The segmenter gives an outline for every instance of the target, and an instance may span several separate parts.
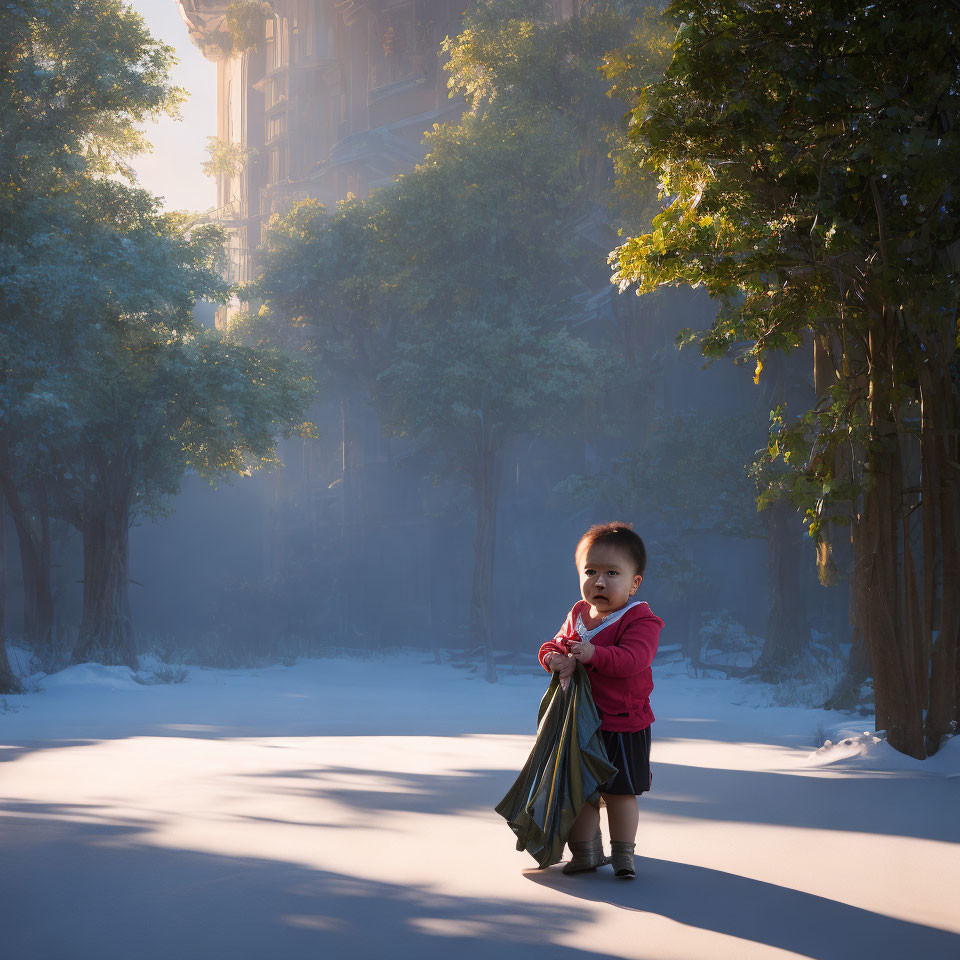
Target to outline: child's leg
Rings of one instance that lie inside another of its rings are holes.
[[[611,840],[631,843],[635,842],[639,819],[639,813],[637,797],[632,795],[602,794],[606,806]]]
[[[599,809],[592,804],[588,802],[583,807],[571,829],[568,841],[579,842],[592,840],[599,829]]]

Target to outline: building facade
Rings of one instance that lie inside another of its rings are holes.
[[[445,36],[457,32],[462,0],[272,0],[260,4],[223,0],[175,0],[192,39],[207,57],[217,63],[218,105],[217,136],[222,149],[243,160],[218,174],[218,207],[212,215],[226,227],[229,239],[229,280],[246,282],[256,277],[256,253],[266,221],[298,199],[315,197],[331,208],[349,194],[363,196],[413,166],[423,156],[422,136],[433,124],[457,117],[461,105],[449,99],[437,49]],[[239,6],[248,12],[247,34],[238,41],[229,28]]]

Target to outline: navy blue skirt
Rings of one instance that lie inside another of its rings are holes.
[[[651,731],[648,727],[642,731],[629,732],[599,731],[604,741],[609,760],[617,769],[616,773],[599,788],[601,793],[617,795],[639,795],[650,790],[651,783],[650,762]]]

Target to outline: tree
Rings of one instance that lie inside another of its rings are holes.
[[[74,662],[91,659],[109,663],[135,663],[128,599],[128,528],[142,514],[156,515],[178,489],[187,470],[214,482],[276,462],[274,445],[277,434],[287,433],[299,423],[312,392],[308,378],[276,351],[228,344],[218,334],[199,330],[190,313],[199,296],[223,296],[223,285],[215,268],[222,241],[216,228],[194,229],[189,238],[181,235],[178,217],[157,215],[154,200],[142,193],[104,184],[101,189],[109,195],[105,212],[129,258],[130,275],[124,298],[101,304],[101,321],[88,327],[85,343],[50,392],[69,412],[68,435],[57,447],[74,482],[63,490],[60,508],[82,533],[84,553],[84,604]]]
[[[74,304],[69,325],[53,330],[35,323],[30,330],[31,347],[37,354],[26,382],[19,382],[11,370],[5,385],[21,401],[9,410],[8,427],[15,455],[0,471],[0,481],[19,524],[41,503],[44,517],[63,517],[82,532],[84,561],[83,614],[74,658],[135,664],[128,600],[128,527],[142,513],[157,515],[189,469],[214,481],[273,461],[274,436],[296,425],[310,394],[309,381],[274,351],[231,346],[198,329],[190,311],[200,296],[223,297],[226,290],[215,269],[222,242],[217,228],[198,228],[185,237],[178,217],[159,215],[155,198],[111,181],[93,181],[84,187],[84,214],[76,228],[88,241],[82,247],[89,282],[83,300]]]
[[[583,291],[583,249],[567,228],[578,198],[574,157],[559,148],[567,128],[536,115],[522,122],[488,116],[436,127],[427,138],[428,156],[421,166],[364,201],[348,201],[331,216],[314,204],[300,204],[268,232],[265,273],[253,289],[265,302],[262,320],[289,340],[305,327],[304,346],[312,353],[325,378],[366,383],[387,430],[416,442],[423,453],[440,458],[470,487],[478,514],[469,633],[488,650],[489,675],[493,678],[492,575],[496,538],[496,517],[504,444],[522,433],[546,429],[602,385],[606,367],[602,354],[566,333],[566,322],[577,310],[570,298]]]
[[[0,58],[6,67],[0,79],[0,136],[5,147],[0,158],[2,173],[3,234],[6,242],[30,226],[29,212],[39,217],[50,208],[48,193],[64,193],[77,178],[92,170],[106,173],[129,172],[127,157],[150,148],[140,128],[143,121],[162,112],[175,114],[185,93],[171,84],[168,71],[173,61],[173,48],[152,38],[139,14],[115,0],[25,0],[16,4],[6,4],[0,14]],[[43,195],[48,203],[36,202]]]
[[[137,274],[129,237],[124,237],[111,220],[122,187],[94,178],[78,179],[73,183],[70,203],[52,201],[61,216],[58,231],[41,233],[19,250],[12,244],[7,249],[9,261],[4,277],[5,321],[0,327],[0,345],[5,359],[0,386],[4,415],[0,431],[0,488],[7,499],[19,540],[25,595],[26,637],[46,659],[53,616],[50,571],[50,522],[56,511],[55,500],[66,479],[80,476],[65,469],[63,450],[75,442],[76,423],[70,407],[74,369],[116,301],[145,296],[144,283]]]
[[[46,645],[52,620],[49,567],[49,506],[42,465],[30,463],[33,454],[49,459],[37,413],[43,401],[34,388],[50,355],[70,355],[80,325],[74,322],[73,305],[85,302],[89,290],[111,279],[91,274],[85,245],[93,238],[81,229],[77,196],[91,176],[128,173],[126,158],[147,148],[139,124],[162,111],[175,113],[182,93],[168,81],[173,49],[152,39],[139,16],[115,0],[26,0],[0,9],[0,157],[0,439],[0,484],[14,519],[24,571],[28,631],[35,642]],[[40,441],[27,451],[24,440],[36,436]],[[0,669],[6,653],[0,648]]]
[[[568,128],[554,118],[528,117],[522,121],[488,115],[481,119],[467,114],[459,123],[436,128],[427,139],[428,155],[423,164],[400,180],[385,205],[379,228],[399,253],[397,357],[380,376],[385,423],[397,434],[416,438],[442,457],[451,473],[463,476],[472,492],[477,514],[469,633],[488,650],[488,679],[494,679],[492,610],[497,508],[505,444],[523,434],[562,429],[601,393],[612,364],[605,352],[573,337],[566,327],[576,316],[575,296],[583,291],[589,264],[584,246],[568,227],[577,210],[578,189],[573,155],[558,149]]]
[[[366,525],[364,516],[362,454],[358,440],[363,431],[367,402],[376,403],[379,374],[390,361],[394,344],[396,304],[391,301],[389,291],[397,246],[386,243],[377,225],[378,200],[346,200],[329,214],[320,202],[308,200],[295,205],[285,216],[272,218],[264,234],[262,275],[242,295],[265,304],[257,315],[236,320],[236,335],[303,355],[330,396],[339,402],[339,432],[342,445],[341,474],[337,481],[341,505],[338,548],[345,563],[363,554]]]
[[[226,142],[215,136],[209,136],[207,140],[207,149],[208,159],[201,164],[201,169],[204,175],[212,178],[223,177],[234,178],[239,176],[247,165],[256,155],[256,151],[252,148],[245,147],[241,144]]]
[[[650,416],[638,447],[616,457],[607,470],[593,475],[568,477],[558,489],[582,504],[604,504],[621,515],[639,518],[655,547],[658,580],[667,585],[670,596],[682,604],[680,615],[690,619],[677,625],[679,634],[695,635],[698,628],[693,598],[704,590],[703,574],[695,559],[687,558],[683,541],[692,534],[707,533],[741,539],[766,537],[766,529],[758,515],[751,486],[747,480],[746,467],[756,446],[755,437],[761,425],[743,417],[707,417],[694,411]]]
[[[19,692],[21,688],[20,680],[14,673],[10,665],[6,651],[7,629],[7,606],[8,602],[7,583],[7,536],[6,505],[0,494],[0,691],[11,693]]]
[[[84,610],[74,660],[135,664],[132,627],[127,596],[129,551],[128,530],[138,516],[159,514],[189,471],[209,480],[213,484],[278,462],[274,448],[277,434],[288,435],[299,423],[312,392],[307,376],[295,374],[290,361],[275,352],[226,343],[212,332],[157,327],[156,333],[167,340],[145,339],[112,356],[114,376],[91,396],[95,413],[86,430],[80,461],[90,473],[77,518],[84,535]]]
[[[634,57],[642,50],[644,71],[656,77],[666,63],[669,39],[654,4],[646,0],[590,0],[576,3],[572,16],[557,21],[550,0],[478,0],[465,13],[460,34],[444,43],[449,90],[466,98],[468,112],[479,119],[489,114],[520,119],[535,110],[552,113],[561,119],[569,131],[566,147],[576,159],[578,181],[586,202],[597,206],[593,216],[606,222],[611,219],[610,201],[617,199],[614,217],[635,216],[650,199],[642,191],[622,192],[616,197],[610,151],[624,143],[620,122],[628,102],[610,95],[610,85],[600,71],[604,59],[633,39]]]
[[[810,559],[816,555],[799,520],[801,513],[787,494],[791,483],[791,474],[780,465],[756,464],[759,452],[754,450],[750,469],[768,550],[770,601],[763,647],[755,667],[761,679],[773,683],[801,675],[805,668],[804,660],[811,641],[811,615],[818,580]],[[799,353],[789,356],[774,353],[766,359],[766,374],[759,386],[758,406],[768,412],[773,406],[801,410],[812,400],[808,371],[801,366]],[[824,588],[832,583],[822,576],[820,583]]]
[[[106,662],[134,663],[127,593],[127,541],[129,525],[138,514],[158,512],[189,468],[214,481],[273,461],[275,436],[296,426],[311,390],[308,380],[276,353],[233,346],[197,329],[191,310],[201,297],[224,299],[225,287],[216,270],[223,240],[217,228],[201,227],[186,233],[182,217],[159,215],[157,199],[114,178],[126,172],[126,157],[146,147],[136,124],[161,109],[174,111],[180,93],[169,85],[170,49],[153,41],[139,16],[111,0],[5,7],[2,40],[8,68],[0,79],[2,117],[0,263],[0,485],[18,531],[34,641],[44,648],[50,628],[49,519],[61,516],[82,531],[84,551],[84,608],[76,659],[96,653]]]
[[[665,284],[702,285],[723,304],[713,326],[698,338],[708,358],[733,353],[761,375],[769,352],[795,350],[811,337],[816,347],[820,398],[810,410],[793,417],[778,408],[763,464],[785,466],[790,479],[776,488],[803,510],[826,567],[831,529],[844,522],[853,527],[855,619],[871,650],[877,721],[894,747],[919,758],[935,751],[958,717],[957,647],[960,642],[960,470],[957,466],[957,274],[951,252],[960,236],[958,200],[958,14],[952,6],[930,2],[850,3],[841,8],[824,0],[742,3],[676,0],[667,12],[678,28],[672,58],[662,82],[651,85],[621,56],[608,64],[617,90],[636,104],[628,118],[635,154],[628,168],[659,182],[664,206],[648,232],[628,239],[612,253],[615,282],[643,293]],[[903,58],[905,45],[921,59]]]

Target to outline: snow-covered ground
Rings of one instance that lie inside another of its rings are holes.
[[[808,709],[763,706],[766,688],[733,680],[690,679],[680,664],[665,664],[655,674],[654,791],[642,798],[637,881],[616,881],[609,869],[576,878],[537,869],[492,808],[510,786],[529,749],[545,675],[512,675],[495,685],[419,653],[374,660],[327,659],[257,670],[191,669],[184,684],[146,686],[133,682],[127,669],[82,665],[39,680],[42,690],[0,702],[0,955],[6,960],[365,959],[538,958],[773,958],[960,959],[960,737],[923,764],[900,756],[869,733],[869,721]]]

